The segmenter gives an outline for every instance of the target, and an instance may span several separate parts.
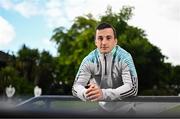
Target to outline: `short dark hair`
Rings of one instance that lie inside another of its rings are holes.
[[[114,27],[108,23],[104,22],[100,23],[96,28],[96,30],[101,30],[107,28],[112,28],[114,35],[115,38],[117,38],[116,31]]]

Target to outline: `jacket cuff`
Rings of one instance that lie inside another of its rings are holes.
[[[81,96],[79,96],[81,100],[86,101],[87,101],[86,95],[85,94],[87,89],[82,89],[80,93]]]

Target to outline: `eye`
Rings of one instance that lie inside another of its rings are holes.
[[[102,41],[103,39],[102,35],[101,37],[100,35],[98,38],[99,41]]]
[[[107,40],[111,40],[112,38],[112,36],[107,36],[106,38]]]

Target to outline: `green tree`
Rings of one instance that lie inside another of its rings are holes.
[[[11,84],[12,85],[13,85],[13,81],[17,74],[14,68],[10,66],[5,66],[7,67],[2,68],[0,74],[1,78],[0,82],[1,80],[1,84],[0,87],[1,85],[1,90],[3,91],[1,91],[4,95],[5,93],[5,88]]]
[[[22,76],[23,74],[24,78],[31,82],[33,82],[36,76],[36,68],[37,62],[40,56],[39,55],[39,51],[36,49],[31,49],[29,48],[25,45],[23,45],[21,49],[18,52],[17,61],[18,59],[18,64],[17,64],[19,71],[21,74]]]
[[[35,85],[37,85],[42,88],[42,94],[48,94],[50,93],[49,90],[50,87],[53,82],[53,80],[56,80],[54,76],[53,78],[53,75],[56,75],[56,67],[55,67],[56,65],[54,59],[56,58],[53,58],[51,54],[47,51],[43,51],[40,55],[40,58],[38,62],[39,62],[38,65],[38,72],[37,72],[38,74],[35,81]]]
[[[171,85],[170,84],[171,88],[172,89],[174,90],[174,95],[179,95],[180,93],[180,65],[176,65],[178,66],[173,66],[172,69],[172,79],[170,83]]]
[[[166,74],[161,74],[167,72],[165,69],[169,69],[168,66],[164,64],[164,59],[166,58],[161,52],[159,48],[151,44],[146,37],[145,31],[139,28],[132,26],[128,25],[128,21],[133,15],[132,10],[133,12],[133,7],[126,6],[122,8],[119,13],[113,13],[111,7],[108,7],[105,15],[101,16],[99,20],[97,20],[90,14],[86,16],[81,16],[76,18],[73,24],[69,29],[65,29],[64,27],[60,27],[54,30],[54,33],[51,40],[56,42],[58,46],[59,57],[58,58],[58,62],[60,69],[61,74],[60,75],[61,79],[68,82],[70,86],[73,83],[75,75],[82,60],[89,52],[95,48],[94,41],[93,41],[95,33],[95,29],[96,25],[100,22],[107,22],[113,25],[117,31],[118,41],[119,45],[131,53],[133,57],[137,69],[139,80],[139,94],[147,95],[161,95],[162,91],[166,88],[165,84],[170,80],[165,77],[171,77]],[[163,95],[171,93],[163,91]],[[158,92],[154,90],[154,89],[160,90]]]
[[[5,66],[7,67],[2,68],[0,74],[2,77],[1,76],[2,80],[1,78],[1,84],[3,92],[4,95],[5,93],[5,88],[9,86],[9,85],[13,85],[11,86],[15,87],[16,91],[15,93],[16,97],[18,95],[24,95],[31,94],[32,96],[33,87],[28,81],[20,76],[19,76],[17,71],[14,67],[10,66]]]
[[[54,30],[54,35],[52,36],[52,40],[56,42],[58,46],[59,57],[58,58],[58,62],[60,69],[58,70],[62,73],[60,73],[60,78],[64,85],[65,83],[66,85],[65,89],[70,95],[71,91],[71,86],[73,82],[75,75],[75,74],[77,71],[80,63],[84,56],[88,54],[93,48],[95,48],[93,40],[94,38],[94,30],[97,23],[96,22],[93,18],[89,18],[92,16],[90,14],[85,17],[77,17],[74,24],[73,24],[69,30],[65,30],[65,28],[61,27],[58,28]],[[90,41],[91,39],[91,43]]]

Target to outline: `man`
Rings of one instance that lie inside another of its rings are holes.
[[[136,70],[131,55],[126,51],[124,49],[117,45],[117,38],[115,29],[109,24],[107,23],[102,23],[97,26],[96,31],[95,40],[95,44],[97,47],[97,49],[93,50],[89,55],[84,58],[77,74],[73,85],[72,90],[73,95],[80,98],[81,100],[86,101],[109,101],[120,100],[126,97],[132,96],[136,96],[138,91],[138,82]]]

